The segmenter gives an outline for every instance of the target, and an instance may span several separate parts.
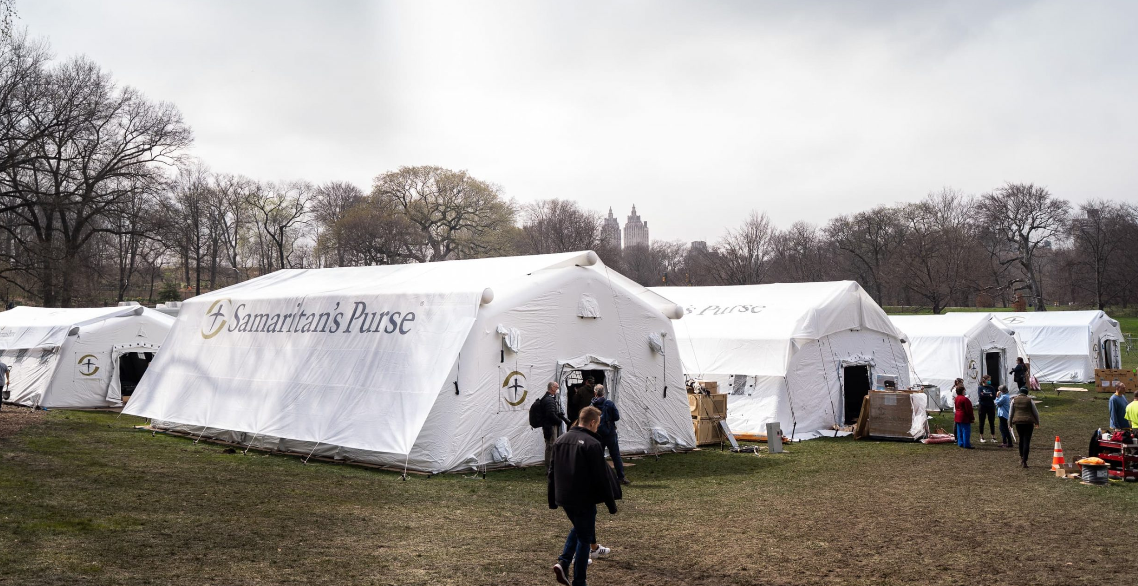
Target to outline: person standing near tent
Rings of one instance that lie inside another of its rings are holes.
[[[980,439],[981,443],[986,443],[984,431],[985,421],[987,421],[990,434],[994,443],[995,439],[995,430],[996,406],[995,402],[997,391],[991,384],[991,376],[984,375],[978,388],[980,418],[979,425]]]
[[[2,374],[3,380],[3,384],[0,390],[0,408],[2,408],[2,400],[7,400],[9,396],[8,386],[10,382],[10,369],[7,364],[0,362],[0,374]]]
[[[1014,382],[1015,382],[1018,388],[1025,388],[1027,385],[1027,368],[1022,357],[1017,357],[1017,364],[1008,374],[1012,374]]]
[[[560,385],[556,382],[552,381],[547,384],[547,393],[542,398],[542,428],[545,441],[545,463],[547,470],[550,467],[553,445],[561,434],[561,423],[569,425],[571,421],[565,416],[557,397]]]
[[[999,422],[999,426],[1001,437],[1001,447],[1012,447],[1013,443],[1009,425],[1011,398],[1005,385],[1000,385],[995,402]]]
[[[1021,459],[1021,466],[1026,469],[1030,447],[1031,437],[1034,429],[1039,427],[1039,416],[1037,408],[1029,395],[1026,387],[1021,387],[1018,395],[1011,401],[1010,421],[1015,427],[1019,442],[1019,451]]]
[[[593,377],[587,377],[582,384],[571,386],[567,400],[568,406],[568,417],[571,423],[576,422],[580,410],[590,405],[594,395],[594,381]]]
[[[601,411],[589,405],[581,410],[577,424],[554,443],[552,464],[548,469],[547,499],[550,509],[562,507],[573,526],[568,535],[562,551],[553,569],[557,582],[569,586],[568,571],[573,564],[573,586],[586,586],[586,576],[592,543],[596,541],[596,503],[605,503],[610,514],[617,514],[616,500],[622,498],[610,467],[604,462],[604,448],[596,433],[601,421]]]
[[[597,432],[603,446],[608,449],[618,480],[622,484],[627,485],[632,483],[625,476],[623,464],[620,453],[616,424],[620,418],[619,411],[614,402],[606,397],[606,391],[604,385],[595,385],[595,395],[591,405],[601,411],[601,422]]]
[[[1127,407],[1125,413],[1126,418],[1129,422],[1131,428],[1138,428],[1138,392],[1134,392],[1134,399]]]
[[[1115,388],[1115,393],[1109,398],[1109,423],[1111,428],[1118,429],[1125,429],[1133,427],[1126,417],[1126,412],[1128,404],[1125,396],[1126,388],[1124,384],[1120,383]]]
[[[955,414],[955,433],[958,447],[969,449],[973,449],[970,439],[972,424],[974,420],[974,414],[971,401],[965,394],[965,390],[962,379],[957,378],[956,381],[956,396],[954,400]]]

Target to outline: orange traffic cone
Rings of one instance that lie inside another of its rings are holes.
[[[1056,436],[1055,441],[1053,457],[1052,470],[1058,470],[1065,465],[1065,459],[1059,436]]]

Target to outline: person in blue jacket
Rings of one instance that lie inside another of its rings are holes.
[[[625,476],[623,463],[621,458],[616,424],[620,419],[619,411],[614,402],[606,397],[606,390],[604,385],[597,385],[594,390],[595,396],[591,404],[602,412],[601,422],[597,432],[602,444],[608,449],[618,479],[621,484],[627,485],[632,483]]]
[[[1115,393],[1110,397],[1109,404],[1109,409],[1110,427],[1116,429],[1129,429],[1131,425],[1126,418],[1125,414],[1128,404],[1125,396],[1126,392],[1126,388],[1124,384],[1120,383],[1115,388]]]
[[[1013,447],[1013,441],[1008,420],[1010,414],[1011,398],[1005,385],[1000,385],[997,391],[997,396],[995,402],[1001,437],[1000,447]]]

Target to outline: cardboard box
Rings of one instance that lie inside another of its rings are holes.
[[[869,414],[867,426],[867,432],[870,436],[890,438],[912,438],[910,431],[913,424],[913,408],[909,393],[902,391],[871,391],[868,396],[869,400]]]
[[[693,418],[700,419],[725,418],[727,414],[727,409],[726,394],[720,394],[706,395],[698,394],[688,394],[689,405],[689,409]]]
[[[1128,391],[1132,392],[1138,389],[1138,377],[1133,370],[1115,369],[1095,369],[1095,389],[1100,392],[1108,392],[1113,393],[1116,386],[1120,383],[1124,384]]]
[[[726,438],[720,425],[720,420],[700,419],[693,419],[693,423],[697,445],[718,444],[726,440]]]

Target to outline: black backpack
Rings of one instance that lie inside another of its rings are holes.
[[[535,429],[538,428],[543,427],[544,423],[543,410],[541,403],[543,397],[534,401],[529,410],[529,423],[531,427]]]

